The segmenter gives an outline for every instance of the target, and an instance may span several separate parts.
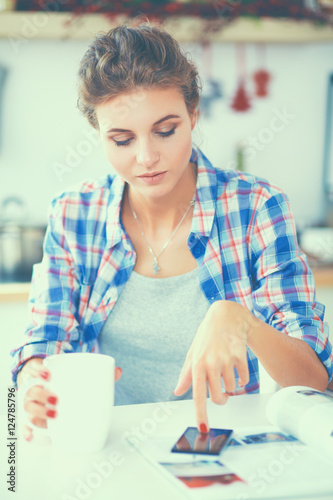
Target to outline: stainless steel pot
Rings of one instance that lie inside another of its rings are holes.
[[[4,200],[0,209],[0,281],[30,281],[33,264],[41,261],[43,252],[42,247],[46,227],[39,224],[34,224],[26,219],[26,211],[25,206],[21,200],[15,197],[9,197]],[[16,205],[16,209],[10,213],[8,206]]]
[[[9,279],[16,274],[20,265],[21,261],[21,251],[20,232],[19,228],[11,225],[7,225],[0,228],[0,279]]]

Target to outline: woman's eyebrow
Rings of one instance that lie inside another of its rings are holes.
[[[160,124],[162,122],[171,118],[180,118],[180,116],[178,115],[170,114],[162,118],[156,122],[155,121],[154,126]]]
[[[180,116],[178,115],[170,114],[160,119],[153,124],[154,126],[159,124],[171,118],[180,118]],[[107,133],[114,132],[131,132],[131,130],[118,128],[112,128],[108,130]]]

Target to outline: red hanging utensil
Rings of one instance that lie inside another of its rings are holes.
[[[255,93],[257,97],[267,97],[268,93],[267,87],[271,77],[270,73],[265,69],[266,64],[265,63],[265,47],[263,44],[259,44],[257,49],[259,54],[261,68],[256,71],[253,75],[253,79],[255,84]]]
[[[244,44],[237,44],[237,58],[239,77],[238,87],[231,106],[236,112],[243,112],[248,110],[251,106],[249,98],[246,90],[245,83],[246,78],[245,61],[245,49]]]

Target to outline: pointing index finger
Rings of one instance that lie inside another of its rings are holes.
[[[198,369],[193,369],[192,379],[193,395],[194,402],[195,406],[197,426],[200,432],[204,433],[209,431],[209,427],[207,414],[206,407],[207,394],[206,379],[206,374],[204,370],[196,368]]]

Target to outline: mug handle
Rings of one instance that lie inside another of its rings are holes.
[[[23,415],[23,420],[22,418],[21,423],[27,425],[41,433],[48,434],[48,428],[43,428],[36,425],[28,419],[28,412],[24,408],[24,399],[28,390],[34,386],[41,386],[46,389],[50,389],[50,386],[48,382],[34,378],[32,378],[23,382],[20,386],[18,390],[18,401],[19,415]]]

